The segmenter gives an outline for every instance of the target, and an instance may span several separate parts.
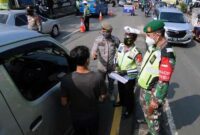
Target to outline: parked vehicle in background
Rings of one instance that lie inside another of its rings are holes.
[[[118,6],[122,7],[126,4],[126,0],[119,0]]]
[[[26,12],[25,10],[3,10],[1,11],[0,12],[0,23],[6,24],[8,25],[21,27],[26,28],[28,28],[28,25],[27,27],[28,22]],[[60,32],[60,23],[56,20],[50,19],[40,16],[42,23],[42,33],[46,34],[50,34],[55,37],[56,36],[58,36]]]
[[[109,14],[108,13],[108,5],[106,1],[104,0],[87,0],[90,12],[92,15],[99,15],[100,12],[105,15]],[[80,13],[83,13],[84,9],[84,3],[83,5],[82,1],[80,1]]]
[[[192,33],[193,28],[192,26],[184,15],[181,11],[175,8],[168,8],[162,7],[164,8],[158,8],[158,9],[155,15],[157,17],[153,18],[156,19],[163,20],[165,24],[165,31],[166,31],[165,35],[168,40],[169,43],[186,44],[186,45],[190,43],[191,42],[193,38],[193,34]]]
[[[200,7],[200,0],[193,0],[192,3],[193,7],[197,7],[195,8]]]
[[[57,77],[62,74],[67,74],[71,72],[72,66],[68,51],[64,48],[55,40],[47,35],[43,35],[39,33],[21,28],[0,24],[0,79],[1,77],[0,86],[0,118],[1,132],[4,135],[31,135],[35,134],[40,135],[63,135],[70,127],[69,117],[68,119],[66,113],[60,104],[60,79]]]

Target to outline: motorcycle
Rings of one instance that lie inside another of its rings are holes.
[[[35,6],[36,12],[37,14],[45,17],[48,17],[48,11],[49,13],[48,8],[48,7],[44,5],[40,2],[38,2],[38,4],[37,2]]]
[[[150,3],[146,3],[148,4],[145,6],[145,10],[144,14],[145,12],[145,17],[149,17],[149,14],[152,8],[151,4]]]
[[[198,41],[200,42],[200,14],[198,14],[197,17],[197,26],[194,27],[193,32],[193,38]]]

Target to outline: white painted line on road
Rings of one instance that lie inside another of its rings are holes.
[[[64,39],[80,31],[78,28],[77,30],[76,30],[69,34],[61,38]]]
[[[165,107],[166,105],[165,109],[165,113],[166,112],[169,125],[170,131],[172,135],[178,135],[178,133],[176,129],[176,127],[174,123],[174,121],[171,110],[169,104],[168,100],[166,100]]]

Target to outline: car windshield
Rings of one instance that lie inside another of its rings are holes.
[[[179,13],[173,13],[165,12],[161,12],[160,16],[160,20],[164,20],[162,21],[166,22],[181,23],[186,23],[186,19],[185,21],[183,14]]]
[[[6,23],[8,16],[9,15],[4,14],[0,14],[0,23],[6,24]]]

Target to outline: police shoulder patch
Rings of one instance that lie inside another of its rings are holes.
[[[130,52],[128,56],[129,58],[134,59],[135,59],[136,55],[139,53],[137,49],[135,48],[133,48]]]
[[[122,52],[123,48],[124,48],[124,44],[121,43],[118,48],[118,52]]]

